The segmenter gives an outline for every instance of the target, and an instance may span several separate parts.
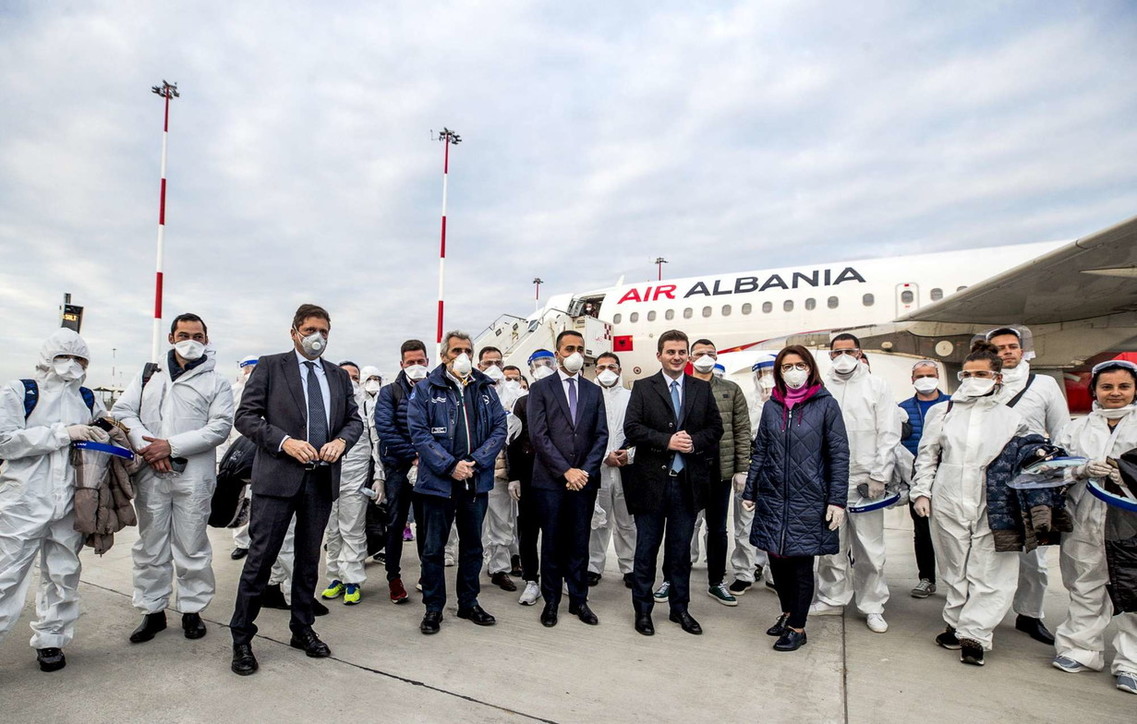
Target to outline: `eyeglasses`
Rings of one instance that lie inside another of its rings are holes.
[[[785,364],[781,365],[780,370],[784,373],[794,370],[805,372],[809,372],[810,369],[808,365],[804,363],[797,363],[795,364]]]
[[[830,350],[829,354],[831,359],[836,359],[842,354],[854,357],[859,358],[861,354],[861,350],[858,348],[851,349]]]
[[[483,360],[482,364],[490,365],[495,366],[501,368],[505,365],[502,360]]]
[[[987,370],[976,370],[974,371],[962,370],[957,373],[957,379],[961,381],[972,378],[981,379],[994,379],[997,374],[996,372]]]

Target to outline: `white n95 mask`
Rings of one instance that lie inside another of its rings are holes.
[[[696,358],[692,364],[695,370],[702,374],[709,372],[714,368],[716,361],[711,355],[707,354]]]
[[[938,386],[938,378],[922,377],[913,382],[913,386],[916,391],[923,394],[928,394],[936,390]]]
[[[464,378],[469,375],[472,369],[472,363],[469,356],[464,352],[453,360],[451,368],[455,375]]]
[[[428,368],[424,365],[415,365],[408,366],[404,371],[409,379],[416,381],[424,379],[428,373]]]
[[[326,351],[327,341],[320,332],[315,332],[301,339],[301,346],[305,354],[310,357],[320,357]]]
[[[201,358],[204,354],[206,349],[204,345],[194,340],[183,340],[173,344],[177,354],[187,361],[194,361]]]
[[[993,379],[969,378],[962,381],[959,388],[960,392],[967,397],[980,397],[989,394],[994,388],[997,382]]]
[[[496,365],[490,365],[483,373],[495,383],[500,383],[504,378],[504,374],[501,368]]]
[[[857,359],[849,355],[842,354],[837,359],[832,362],[833,369],[839,374],[848,374],[855,370],[859,362]]]
[[[85,370],[78,361],[73,359],[60,358],[53,360],[53,371],[59,378],[67,382],[75,381],[81,379],[85,374]]]
[[[562,363],[566,371],[572,374],[578,373],[584,364],[584,357],[578,352],[574,352],[574,353],[565,358]]]
[[[793,389],[798,389],[805,385],[809,378],[809,372],[804,370],[793,369],[783,374],[783,378],[787,386]]]
[[[619,375],[615,372],[611,370],[604,370],[598,374],[596,379],[602,386],[607,388],[614,386],[619,379]]]

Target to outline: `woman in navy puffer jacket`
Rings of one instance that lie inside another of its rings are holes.
[[[837,529],[843,523],[848,493],[849,446],[841,412],[835,399],[823,388],[813,355],[803,347],[795,345],[784,348],[778,355],[774,367],[775,388],[760,417],[743,501],[745,508],[756,510],[750,540],[754,546],[769,553],[770,565],[782,609],[779,619],[766,633],[779,637],[773,648],[780,651],[793,651],[806,643],[805,624],[814,588],[814,556],[838,553],[839,546]]]

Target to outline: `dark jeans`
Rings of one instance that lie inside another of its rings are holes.
[[[312,609],[317,582],[323,535],[328,522],[332,501],[331,468],[320,467],[306,473],[299,491],[289,499],[254,494],[249,527],[250,547],[241,575],[233,614],[230,625],[234,644],[249,644],[258,631],[255,621],[261,609],[260,598],[267,583],[292,519],[295,514],[295,555],[291,594],[291,612],[290,629],[297,634],[310,629],[314,620]]]
[[[928,579],[931,583],[936,583],[936,565],[935,554],[930,531],[930,517],[922,517],[916,514],[914,507],[911,503],[909,507],[914,526],[914,547],[919,579]]]
[[[418,510],[419,504],[407,477],[408,470],[393,470],[388,472],[385,488],[387,499],[386,503],[388,514],[386,529],[385,556],[385,567],[388,581],[401,578],[401,557],[404,543],[403,536],[409,512],[412,505]],[[423,552],[423,536],[420,532],[415,541],[420,560]]]
[[[536,499],[540,517],[542,541],[541,545],[542,595],[547,604],[558,605],[562,596],[562,582],[567,582],[570,604],[577,605],[587,601],[588,587],[586,579],[592,518],[598,491],[596,489],[585,491],[534,489],[532,493]]]
[[[729,504],[733,488],[732,479],[720,481],[714,481],[708,486],[706,504],[704,516],[707,529],[706,549],[707,559],[708,584],[711,588],[724,582],[728,539],[726,523]]]
[[[481,533],[487,508],[487,493],[471,494],[466,492],[464,483],[455,481],[450,499],[433,495],[415,494],[419,504],[415,514],[420,537],[425,539],[422,544],[422,573],[423,601],[427,611],[442,611],[446,602],[444,551],[452,526],[456,523],[459,542],[456,582],[456,589],[459,611],[477,605],[480,588],[479,577],[483,561],[483,549]]]
[[[523,572],[523,580],[535,582],[539,581],[539,565],[538,542],[540,530],[540,523],[536,493],[531,484],[522,481],[521,496],[518,502],[518,517],[517,522],[519,553]]]
[[[664,544],[664,579],[670,582],[669,604],[672,612],[686,612],[690,598],[690,575],[691,567],[690,548],[696,514],[690,492],[687,488],[686,473],[682,472],[667,482],[659,512],[635,514],[637,534],[634,561],[633,607],[637,614],[649,614],[654,606],[653,589],[660,545]]]
[[[814,590],[814,556],[779,557],[769,554],[769,565],[773,573],[775,586],[781,606],[781,612],[790,614],[787,623],[791,628],[804,629]]]

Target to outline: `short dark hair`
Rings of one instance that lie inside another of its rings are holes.
[[[202,325],[204,333],[208,336],[207,326],[200,316],[192,313],[183,313],[174,318],[171,324],[170,331],[170,335],[173,335],[179,323],[183,322],[194,323],[199,323]]]
[[[598,365],[602,359],[606,358],[610,358],[614,360],[617,366],[622,367],[619,357],[613,352],[604,352],[599,355],[596,360]]]
[[[797,355],[809,365],[810,371],[806,386],[810,387],[822,384],[815,358],[808,349],[800,345],[791,345],[782,349],[776,357],[774,367],[774,377],[776,389],[784,396],[787,391],[781,368],[785,357],[791,354]]]
[[[299,330],[300,326],[306,319],[313,317],[325,320],[330,327],[331,323],[330,316],[326,310],[318,305],[310,304],[302,304],[297,309],[294,315],[292,325],[292,329]]]
[[[1022,341],[1022,334],[1017,330],[1011,327],[1002,327],[990,331],[985,335],[985,339],[989,341],[998,336],[1011,335]]]
[[[705,338],[701,338],[692,343],[691,346],[692,347],[700,345],[709,346],[717,350],[717,346],[710,340]]]
[[[563,338],[567,336],[574,336],[579,337],[583,342],[584,338],[583,334],[575,330],[563,330],[557,335],[554,347],[558,349]]]
[[[357,364],[350,360],[346,360],[338,363],[339,367],[351,366],[357,369],[357,371],[361,371],[361,367]]]
[[[500,349],[496,347],[491,346],[487,346],[480,349],[478,353],[478,362],[483,361],[484,357],[487,353],[496,352],[500,356],[504,356]]]
[[[418,351],[422,351],[425,355],[426,351],[426,347],[424,343],[417,339],[408,339],[401,344],[400,349],[400,362],[402,362],[407,352]]]
[[[988,361],[993,372],[1002,372],[1003,364],[997,348],[994,344],[983,339],[978,339],[972,345],[969,354],[965,357],[964,362],[975,361]]]
[[[663,332],[659,337],[657,343],[657,353],[662,353],[665,342],[681,341],[689,347],[689,339],[685,333],[677,329],[674,329]]]
[[[507,365],[503,367],[503,372],[511,370],[517,371],[521,375],[521,370],[518,366],[514,365]]]
[[[852,341],[857,349],[861,349],[861,342],[858,337],[850,333],[840,333],[831,339],[829,349],[832,350],[836,342],[841,341]]]

